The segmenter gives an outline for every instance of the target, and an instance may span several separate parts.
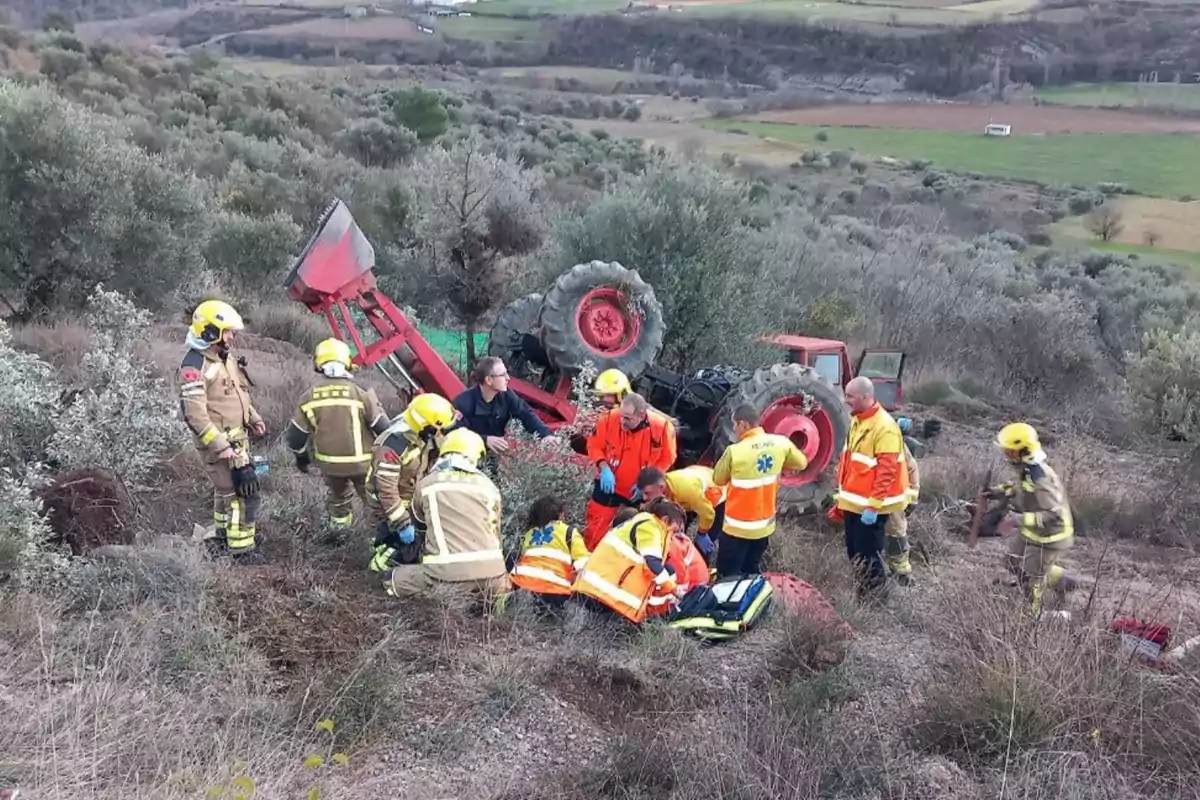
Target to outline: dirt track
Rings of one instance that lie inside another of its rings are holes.
[[[756,116],[756,120],[808,125],[853,126],[982,132],[988,123],[1011,124],[1015,134],[1042,133],[1200,133],[1200,120],[1157,117],[1109,110],[1025,105],[911,104],[859,104],[766,112]]]

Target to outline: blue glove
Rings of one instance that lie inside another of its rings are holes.
[[[601,490],[606,493],[613,493],[615,489],[615,476],[610,466],[606,462],[600,466],[599,481]]]
[[[415,540],[415,530],[413,525],[409,524],[397,531],[397,537],[402,544],[412,544]]]
[[[874,525],[878,520],[878,512],[872,508],[867,508],[862,512],[861,517],[862,522],[867,525]]]
[[[904,417],[898,417],[896,420],[898,426],[901,432],[906,434],[910,432],[912,427],[911,419]]]
[[[707,558],[717,547],[708,533],[699,533],[695,539],[695,543],[700,552]]]
[[[631,500],[636,503],[642,499],[642,493],[640,488],[635,486],[632,492],[631,496]]]

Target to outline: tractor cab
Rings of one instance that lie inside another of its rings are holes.
[[[763,338],[765,342],[783,348],[787,353],[788,362],[810,367],[832,386],[842,389],[856,374],[870,378],[876,389],[876,396],[882,406],[890,412],[898,409],[902,402],[902,374],[906,355],[900,350],[865,349],[860,357],[856,369],[852,369],[847,345],[842,341],[795,335],[781,334]]]

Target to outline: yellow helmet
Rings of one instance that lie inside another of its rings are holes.
[[[486,454],[486,446],[484,440],[476,433],[467,428],[460,427],[449,432],[445,437],[438,451],[440,457],[452,454],[458,454],[468,459],[477,466]]]
[[[198,305],[193,313],[190,328],[191,333],[207,343],[219,341],[227,330],[241,331],[244,327],[243,320],[236,310],[226,302],[218,300],[207,300]]]
[[[351,352],[349,346],[344,342],[335,338],[330,338],[320,342],[316,347],[314,353],[315,368],[319,369],[329,362],[338,362],[348,369],[351,367]]]
[[[1032,451],[1038,449],[1040,445],[1037,432],[1030,424],[1022,422],[1015,422],[1004,426],[997,435],[997,444],[1006,451]]]
[[[402,417],[412,431],[419,433],[429,430],[440,431],[452,424],[455,418],[455,410],[451,402],[439,395],[427,393],[415,396],[404,411]]]
[[[598,375],[594,384],[594,391],[599,396],[615,395],[619,401],[633,390],[627,377],[620,370],[613,368],[603,371]]]

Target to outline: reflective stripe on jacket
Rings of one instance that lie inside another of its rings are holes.
[[[837,507],[843,511],[859,513],[870,507],[883,514],[901,511],[910,503],[908,470],[905,461],[903,439],[898,426],[886,410],[877,403],[864,413],[854,415],[847,441],[839,459],[838,478]]]
[[[1013,509],[1021,514],[1021,534],[1031,541],[1043,545],[1066,547],[1073,536],[1073,518],[1061,479],[1045,462],[1045,455],[1039,449],[1033,463],[1022,464],[1021,479],[1015,488],[1013,499]]]
[[[728,487],[725,505],[724,534],[737,538],[753,540],[765,538],[774,532],[776,524],[778,486],[783,469],[800,471],[808,467],[807,457],[786,437],[767,433],[759,426],[746,432],[739,441],[728,446],[714,468],[714,484]]]
[[[311,446],[313,460],[317,462],[323,474],[339,477],[364,475],[370,468],[373,439],[387,429],[389,422],[372,390],[363,390],[348,378],[328,378],[323,376],[301,399],[287,431],[287,444],[294,453],[302,453]]]
[[[437,443],[415,441],[404,422],[398,422],[376,439],[373,446],[372,462],[366,478],[368,495],[380,509],[394,530],[408,524],[410,506],[417,484],[426,474],[437,453]]]
[[[559,520],[549,525],[527,531],[524,538],[522,553],[510,575],[514,584],[530,592],[553,595],[569,595],[577,572],[585,566],[589,555],[581,532]]]
[[[193,434],[197,448],[215,454],[227,449],[233,443],[246,443],[248,436],[246,428],[263,421],[253,406],[247,388],[249,382],[234,357],[228,353],[222,358],[215,345],[203,351],[189,349],[182,360],[177,378],[180,395],[182,415]]]
[[[489,478],[481,473],[443,467],[422,478],[417,487],[411,507],[413,523],[425,531],[424,548],[421,564],[430,579],[447,582],[463,582],[489,579],[507,575],[500,537],[501,513],[501,497],[499,491]]]
[[[715,486],[713,482],[713,468],[695,465],[666,473],[665,477],[669,499],[681,506],[684,510],[696,514],[698,518],[698,528],[700,532],[707,533],[714,523],[716,514],[715,507],[725,500],[725,488]]]
[[[607,532],[578,575],[572,588],[575,593],[594,599],[634,623],[639,623],[645,620],[647,603],[656,586],[667,593],[674,590],[676,582],[663,563],[669,531],[658,519],[642,511],[630,520]],[[656,573],[649,563],[650,559],[659,564],[660,570]]]
[[[909,499],[909,503],[915,503],[919,499],[920,487],[920,472],[917,460],[913,455],[907,444],[902,440],[904,464],[907,469],[908,479],[909,485],[907,491]]]
[[[667,565],[674,570],[677,585],[686,591],[698,586],[707,585],[709,581],[709,570],[705,559],[686,534],[675,534],[670,537],[666,561]],[[647,615],[652,616],[663,615],[669,611],[674,601],[674,592],[656,589],[647,601]]]

